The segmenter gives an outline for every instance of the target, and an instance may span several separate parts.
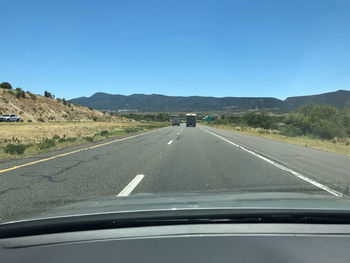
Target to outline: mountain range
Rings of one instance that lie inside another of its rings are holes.
[[[338,90],[338,91],[315,95],[305,96],[289,97],[284,100],[271,97],[224,97],[220,98],[216,97],[190,96],[186,97],[182,96],[168,96],[156,94],[146,95],[142,94],[124,95],[115,95],[104,93],[96,93],[90,97],[81,97],[70,100],[72,103],[81,105],[104,111],[127,111],[150,112],[160,112],[158,111],[175,112],[202,111],[221,111],[225,110],[238,111],[242,111],[254,109],[262,110],[287,112],[296,109],[306,103],[326,104],[334,106],[341,110],[345,107],[350,107],[350,91],[346,90]]]

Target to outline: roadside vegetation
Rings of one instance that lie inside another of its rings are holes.
[[[334,107],[327,105],[307,104],[300,107],[297,112],[292,112],[282,116],[277,116],[271,115],[265,112],[251,112],[241,115],[234,115],[226,114],[219,116],[222,118],[214,118],[208,125],[220,128],[249,134],[305,146],[343,154],[350,155],[350,108],[339,110]]]
[[[169,117],[168,113],[150,114],[141,114],[130,113],[126,114],[123,114],[117,115],[128,119],[132,119],[136,121],[162,121],[162,122],[166,121],[170,121],[170,115]]]
[[[147,122],[143,123],[137,122],[63,122],[35,123],[28,122],[26,123],[0,123],[0,159],[7,159],[27,157],[52,150],[64,148],[93,142],[109,138],[117,137],[133,133],[142,132],[156,128],[167,126],[169,122]]]

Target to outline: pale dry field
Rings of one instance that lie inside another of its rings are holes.
[[[0,123],[0,146],[9,142],[17,138],[20,142],[25,144],[30,143],[38,143],[47,138],[51,138],[55,135],[62,137],[80,137],[91,136],[104,130],[111,132],[120,131],[126,128],[135,127],[141,127],[150,125],[146,123],[130,122],[51,122],[47,122],[45,123]]]
[[[141,123],[133,121],[134,122],[56,122],[34,123],[0,123],[0,159],[12,159],[28,157],[45,152],[93,142],[109,138],[125,135],[129,133],[142,132],[155,128],[159,128],[169,125],[168,123],[150,122]],[[18,144],[25,146],[25,152],[20,154],[16,152],[17,153],[11,154],[5,151],[5,147]],[[51,142],[47,142],[48,138]]]

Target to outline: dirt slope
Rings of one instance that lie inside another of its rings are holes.
[[[115,116],[111,116],[107,113],[105,113],[82,106],[73,104],[62,100],[49,98],[42,96],[32,94],[28,92],[25,93],[25,98],[16,98],[16,91],[4,89],[0,88],[0,114],[15,114],[20,117],[24,121],[30,121],[34,122],[43,121],[47,122],[48,121],[130,121],[127,119],[123,119]]]

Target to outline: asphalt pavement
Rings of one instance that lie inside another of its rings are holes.
[[[339,196],[348,195],[347,189],[350,183],[350,158],[346,156],[243,134],[221,130],[205,126],[187,127],[183,124],[179,126],[163,128],[147,133],[120,139],[110,139],[105,141],[49,153],[28,159],[4,162],[0,163],[0,222],[23,219],[67,204],[109,196],[124,196],[140,194],[167,194],[187,192],[223,192],[227,191],[248,192],[292,192]]]

